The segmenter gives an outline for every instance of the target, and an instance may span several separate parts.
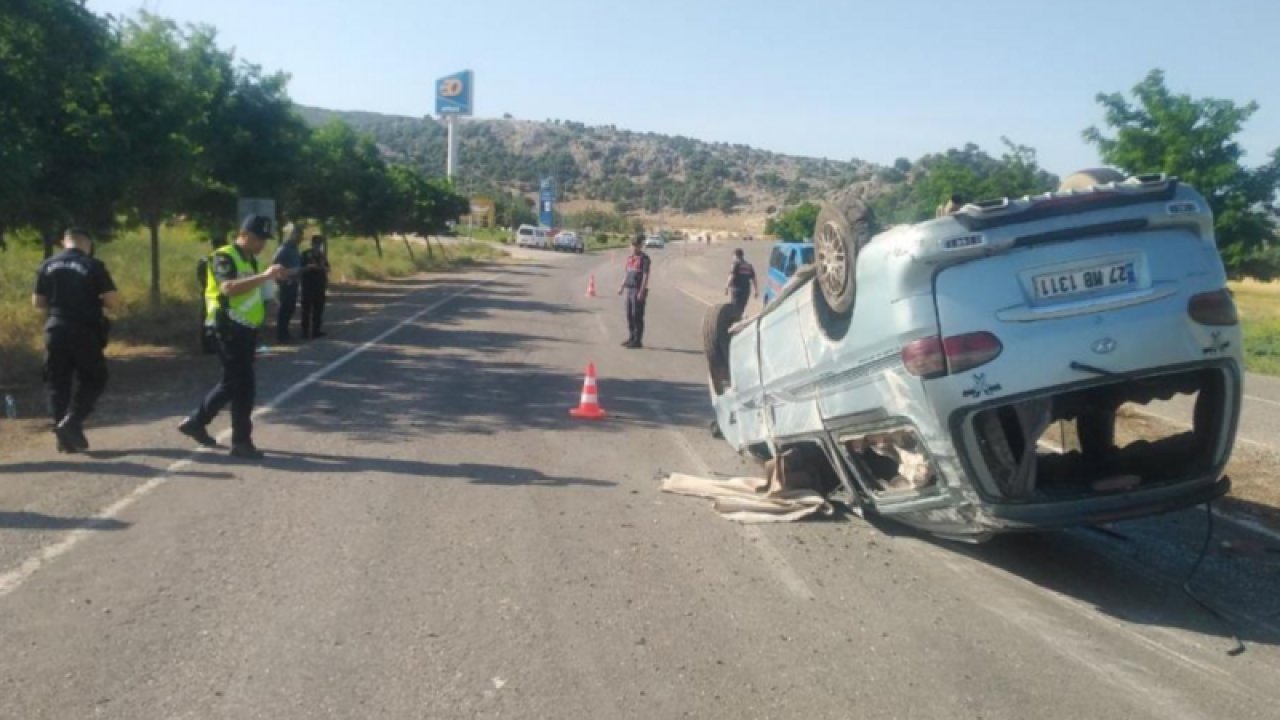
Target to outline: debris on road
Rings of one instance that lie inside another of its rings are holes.
[[[817,514],[828,517],[834,513],[834,508],[824,495],[821,478],[805,469],[803,465],[789,461],[790,454],[784,454],[781,464],[771,459],[766,465],[768,478],[735,477],[725,480],[673,473],[663,479],[662,490],[670,493],[712,499],[716,511],[727,519],[746,524],[793,522]]]
[[[663,480],[662,490],[669,493],[713,499],[715,511],[728,519],[747,524],[797,521],[817,513],[830,516],[834,509],[821,494],[811,490],[789,490],[777,492],[768,492],[769,481],[764,478],[737,477],[723,480],[676,473],[672,473]]]

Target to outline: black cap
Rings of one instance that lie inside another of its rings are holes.
[[[240,228],[242,232],[248,232],[264,239],[270,239],[273,235],[273,220],[269,217],[261,215],[252,214],[245,217]]]

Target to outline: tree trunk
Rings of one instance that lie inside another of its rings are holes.
[[[57,232],[54,230],[49,230],[43,233],[43,256],[45,260],[51,257],[57,236]]]
[[[428,252],[428,258],[432,260],[434,259],[434,254],[432,248],[430,234],[424,236],[426,248]]]
[[[377,254],[380,259],[383,257],[383,254],[380,242],[380,238],[379,234],[375,233],[373,237],[374,237],[375,246],[377,251]]]
[[[402,233],[401,236],[404,242],[407,251],[412,262],[416,264],[416,260],[414,256],[410,242],[409,242],[407,234]]]
[[[153,303],[158,303],[160,299],[160,267],[159,244],[159,230],[160,220],[152,218],[147,222],[150,231],[151,269],[150,298]]]

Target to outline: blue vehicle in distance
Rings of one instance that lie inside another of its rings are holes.
[[[815,254],[814,245],[810,240],[797,242],[783,241],[774,244],[771,250],[768,270],[763,293],[763,304],[767,306],[772,300],[778,296],[781,290],[800,267],[813,263]]]

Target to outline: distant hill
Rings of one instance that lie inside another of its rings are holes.
[[[733,144],[706,142],[678,136],[636,132],[566,121],[539,122],[509,119],[466,119],[459,121],[459,182],[464,192],[499,191],[527,194],[537,192],[540,177],[554,176],[560,201],[608,203],[621,212],[698,214],[708,212],[762,216],[770,210],[812,199],[876,174],[878,167],[861,161],[836,161],[790,156]],[[443,172],[446,150],[444,125],[432,119],[297,107],[304,120],[316,126],[337,118],[374,137],[389,159],[416,165],[435,175]]]

